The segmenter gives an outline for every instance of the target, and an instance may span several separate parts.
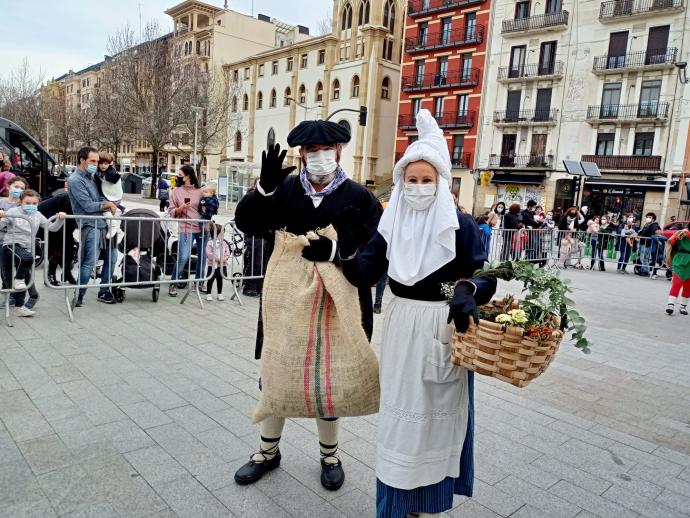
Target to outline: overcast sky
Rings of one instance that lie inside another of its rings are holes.
[[[165,29],[172,29],[172,19],[163,11],[181,2],[171,0],[0,0],[0,10],[3,21],[0,31],[0,76],[4,77],[27,57],[32,70],[43,71],[47,79],[57,77],[71,69],[78,70],[100,61],[106,53],[107,36],[128,22],[135,28],[139,28],[139,9],[144,25],[148,20],[157,19]],[[317,30],[318,22],[328,14],[333,6],[331,0],[254,0],[254,14],[262,13],[294,25],[306,25],[314,35]],[[229,0],[229,8],[248,14],[252,12],[252,0]],[[224,0],[205,0],[222,8]]]

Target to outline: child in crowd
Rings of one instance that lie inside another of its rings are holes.
[[[208,263],[208,268],[207,275],[210,279],[206,287],[207,301],[213,301],[212,291],[215,280],[217,283],[217,297],[220,302],[226,299],[222,293],[223,287],[223,276],[227,274],[226,268],[230,258],[230,251],[228,243],[223,238],[223,227],[220,225],[216,225],[216,240],[209,240],[206,246],[206,256]]]
[[[5,212],[0,210],[0,229],[6,229],[2,250],[2,262],[6,264],[14,264],[16,270],[12,287],[18,292],[14,294],[15,309],[14,314],[19,317],[31,317],[36,313],[32,309],[40,298],[35,285],[32,281],[32,265],[35,259],[32,251],[32,244],[35,240],[39,227],[53,231],[57,231],[63,226],[66,214],[62,212],[58,213],[58,218],[51,224],[38,210],[40,195],[35,191],[27,189],[23,191],[20,197],[20,206],[12,208]],[[25,302],[25,294],[27,290],[29,294],[29,300]]]
[[[578,246],[576,241],[574,238],[574,232],[566,232],[561,240],[560,246],[559,261],[559,266],[564,269],[572,266],[571,259],[572,255],[578,250]]]
[[[620,254],[617,269],[618,273],[627,274],[626,269],[632,253],[635,239],[637,235],[633,227],[633,222],[629,221],[633,218],[628,218],[628,222],[624,226],[620,233]]]
[[[202,197],[200,203],[199,211],[201,219],[210,221],[214,216],[218,214],[219,206],[219,201],[216,195],[216,188],[212,185],[206,185],[202,190]]]
[[[95,175],[95,179],[102,201],[112,201],[123,214],[126,209],[121,203],[124,194],[120,175],[113,165],[113,155],[109,153],[101,152],[99,156],[99,172]],[[118,245],[122,240],[125,234],[121,229],[121,221],[112,218],[112,213],[108,210],[102,214],[107,220],[107,230],[106,239],[112,239],[114,236]]]
[[[490,245],[492,230],[491,226],[489,223],[489,216],[490,215],[486,214],[481,216],[477,219],[478,226],[482,232],[484,247],[487,254],[490,256]]]

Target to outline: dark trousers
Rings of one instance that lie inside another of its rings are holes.
[[[161,199],[160,202],[159,208],[159,212],[164,212],[168,206],[169,202],[168,200]]]
[[[2,268],[3,286],[9,289],[13,288],[12,270],[14,264],[15,272],[14,279],[23,280],[28,286],[31,281],[32,265],[34,261],[33,254],[28,250],[18,245],[11,245],[2,247]],[[16,307],[22,307],[26,298],[26,292],[16,292],[13,297]],[[27,289],[30,298],[34,299],[38,299],[38,293],[36,287],[32,284]]]
[[[626,242],[628,241],[622,240],[620,245],[621,249],[617,269],[625,271],[627,267],[632,251],[633,247]]]
[[[388,280],[388,276],[384,274],[381,279],[377,282],[375,292],[375,306],[382,306],[382,301]]]
[[[212,292],[214,281],[217,283],[217,292],[219,295],[222,294],[223,286],[223,275],[227,275],[225,267],[208,267],[206,277],[210,277],[206,287],[206,293],[209,294]]]

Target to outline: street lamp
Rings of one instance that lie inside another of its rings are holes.
[[[197,157],[198,135],[198,124],[199,114],[203,112],[203,108],[196,106],[191,106],[191,110],[195,113],[195,120],[194,139],[193,162],[193,166],[196,173],[197,169]]]
[[[305,104],[303,104],[294,99],[290,97],[285,98],[291,102],[292,102],[296,105],[303,108],[305,113],[304,115],[304,119],[306,122],[308,115],[308,110],[318,108],[322,108],[322,105],[318,105],[311,107],[309,107]]]

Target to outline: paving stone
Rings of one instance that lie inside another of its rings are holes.
[[[667,489],[663,491],[661,495],[657,497],[656,501],[664,506],[669,507],[685,515],[690,514],[690,498],[673,492]]]
[[[0,392],[0,418],[15,441],[23,441],[53,434],[53,431],[47,422],[26,395],[23,391]]]
[[[557,497],[550,493],[528,483],[515,476],[512,475],[495,484],[494,488],[524,499],[532,506],[547,512],[551,517],[574,517],[581,509],[577,506]]]
[[[249,435],[257,435],[259,432],[259,427],[252,424],[250,420],[244,414],[233,408],[228,408],[217,411],[213,411],[208,414],[211,418],[238,437],[243,437]]]
[[[182,477],[187,474],[185,469],[159,446],[152,446],[140,449],[126,453],[125,458],[133,467],[151,486],[155,488],[163,484]]]
[[[0,504],[0,510],[5,506],[15,505],[30,500],[31,496],[41,492],[41,488],[37,479],[32,472],[28,464],[22,459],[0,464]]]
[[[189,405],[166,411],[166,414],[181,426],[191,433],[196,434],[215,428],[219,425],[205,414],[201,412],[193,406]]]
[[[54,471],[38,477],[41,486],[43,491],[58,514],[62,515],[81,510],[85,506],[98,504],[106,500],[106,492],[93,475],[79,466],[71,466],[61,470]]]
[[[172,422],[172,418],[166,414],[153,404],[147,401],[143,401],[121,406],[120,405],[121,410],[127,414],[137,425],[143,429],[164,425]]]
[[[607,499],[617,503],[643,516],[654,518],[662,517],[667,518],[678,518],[683,516],[672,509],[658,502],[623,488],[614,485],[601,496]],[[690,506],[685,510],[690,512]]]
[[[46,372],[57,384],[80,380],[84,378],[83,374],[73,364],[63,364],[61,365],[56,365],[44,368]],[[64,361],[63,357],[62,361]]]
[[[560,481],[548,491],[571,503],[600,516],[610,516],[618,518],[627,517],[634,518],[638,514],[628,510],[621,506],[601,497],[576,486],[566,481]]]
[[[233,461],[246,458],[253,452],[242,440],[223,428],[217,427],[217,428],[196,434],[197,439],[208,447],[221,458],[227,461]]]
[[[28,495],[22,500],[16,503],[7,503],[3,502],[0,506],[0,518],[42,518],[57,517],[57,515],[51,506],[49,501],[39,490]]]
[[[7,431],[0,431],[0,465],[7,463],[18,461],[22,460],[22,455],[16,444]]]
[[[73,512],[66,515],[69,518],[119,518],[119,516],[111,504],[104,502],[99,504],[91,505],[78,511]]]
[[[199,389],[181,394],[182,397],[199,410],[209,415],[214,412],[218,412],[223,410],[230,409],[229,405],[220,398],[215,396],[206,390],[204,389]]]
[[[475,479],[473,500],[485,507],[503,516],[508,516],[513,513],[526,504],[526,497],[512,495]]]
[[[30,466],[34,474],[38,475],[68,466],[74,463],[75,459],[70,451],[57,435],[51,435],[18,443],[18,445],[24,457]]]
[[[148,429],[147,434],[168,453],[175,458],[195,452],[204,452],[209,449],[191,434],[175,423],[170,424]]]
[[[552,457],[544,456],[534,461],[532,465],[536,468],[555,475],[593,493],[600,495],[613,484],[612,482],[592,475],[583,470],[577,468]]]
[[[241,486],[233,482],[212,492],[235,516],[243,518],[265,518],[270,516],[272,518],[291,518],[289,514],[262,492],[254,485],[246,486]],[[357,515],[360,516],[372,516],[372,513]]]
[[[233,515],[217,498],[210,493],[197,481],[188,475],[187,477],[177,479],[161,486],[157,490],[160,495],[169,505],[172,510],[181,518],[199,518],[197,517],[211,518],[215,517],[222,518],[226,518]]]
[[[457,507],[449,511],[448,515],[454,518],[501,518],[501,515],[498,514],[483,506],[474,500],[469,499]],[[512,515],[510,516],[518,516],[519,511]]]

